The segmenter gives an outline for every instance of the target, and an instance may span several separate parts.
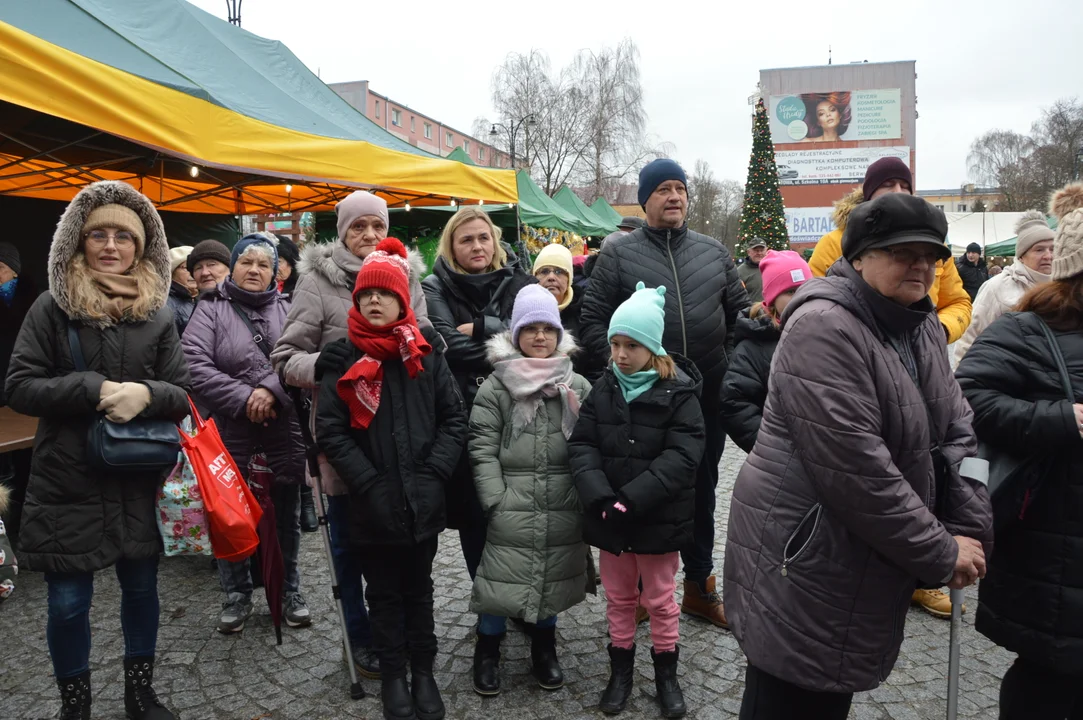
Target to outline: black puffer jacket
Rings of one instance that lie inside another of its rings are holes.
[[[956,266],[962,282],[964,289],[969,295],[971,302],[973,302],[980,288],[989,278],[988,268],[984,258],[979,258],[978,263],[972,263],[964,256],[956,259]]]
[[[768,391],[768,384],[771,362],[781,335],[781,328],[761,309],[762,305],[756,304],[756,317],[750,318],[748,311],[743,311],[737,322],[735,350],[722,384],[721,393],[720,419],[722,428],[746,453],[751,452],[757,438]]]
[[[750,304],[729,251],[715,239],[690,231],[685,226],[679,229],[642,228],[604,243],[593,268],[581,318],[581,340],[588,353],[606,358],[609,353],[608,326],[614,310],[634,292],[637,282],[642,281],[649,287],[664,285],[667,289],[666,320],[663,344],[668,351],[678,353],[693,361],[703,375],[705,407],[713,406],[733,348],[735,324],[738,313]]]
[[[705,447],[704,421],[698,397],[703,380],[693,364],[675,355],[679,365],[677,379],[661,380],[629,404],[625,400],[611,368],[607,368],[581,408],[580,415],[568,447],[570,463],[585,514],[584,541],[609,553],[661,554],[681,550],[691,542],[695,499],[695,474]],[[628,507],[632,517],[618,530],[601,519],[601,507],[618,498]]]
[[[84,188],[69,205],[57,226],[49,256],[50,291],[34,303],[18,337],[7,380],[8,403],[16,412],[40,418],[22,519],[19,554],[20,564],[33,571],[90,572],[109,567],[120,559],[154,557],[161,546],[154,505],[162,477],[154,474],[121,476],[91,470],[87,463],[86,438],[91,421],[95,419],[103,381],[140,382],[150,389],[151,401],[140,417],[180,420],[189,412],[186,392],[191,382],[170,311],[165,306],[170,264],[163,225],[150,201],[125,183],[100,181]],[[140,292],[153,298],[144,317],[94,319],[75,303],[71,281],[89,283],[88,278],[67,272],[81,244],[83,224],[92,210],[104,204],[122,204],[134,210],[143,222],[146,234],[145,249],[140,262]],[[88,371],[76,372],[68,340],[69,322],[76,326]]]
[[[196,302],[189,292],[186,286],[174,281],[170,285],[167,305],[172,312],[178,336],[183,336],[186,327],[195,309]]]
[[[13,352],[16,340],[22,324],[30,309],[39,294],[37,288],[29,275],[19,276],[16,282],[16,287],[10,306],[0,299],[0,408],[6,404],[4,387],[10,358]]]
[[[1034,313],[1010,313],[1001,316],[980,335],[959,364],[956,377],[975,414],[974,425],[979,439],[1024,457],[1036,455],[1052,460],[1051,469],[1028,504],[1021,521],[996,537],[996,549],[989,559],[987,576],[980,582],[976,629],[994,642],[1023,657],[1067,675],[1083,677],[1083,447],[1072,405],[1064,396],[1058,373]],[[1083,402],[1083,336],[1076,330],[1055,333],[1072,382],[1076,402]]]
[[[351,428],[348,406],[337,394],[337,380],[363,354],[345,338],[333,342],[350,348],[349,359],[338,372],[326,372],[321,381],[316,423],[318,443],[332,466],[350,490],[352,515],[351,542],[366,545],[411,545],[439,534],[446,526],[444,487],[457,465],[466,443],[468,417],[437,337],[429,339],[435,350],[423,359],[424,371],[411,380],[401,360],[383,362],[384,373],[379,407],[367,430]]]

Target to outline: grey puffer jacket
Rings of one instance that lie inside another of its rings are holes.
[[[751,665],[789,682],[814,691],[847,692],[870,690],[887,678],[897,658],[911,596],[918,582],[938,585],[951,576],[958,552],[954,534],[991,542],[991,509],[985,488],[959,476],[960,461],[976,452],[971,412],[950,372],[940,323],[928,298],[908,309],[879,296],[843,259],[823,279],[813,279],[799,290],[786,312],[758,440],[736,482],[731,505],[725,563],[725,606],[731,627]],[[936,438],[944,458],[940,499],[930,438]]]
[[[515,403],[505,383],[491,374],[478,390],[470,417],[469,454],[479,501],[488,518],[487,538],[471,597],[471,611],[521,618],[531,623],[553,616],[581,602],[586,597],[587,547],[583,539],[583,515],[569,464],[568,443],[561,429],[562,403],[559,397],[544,400],[531,424],[514,440],[510,429]],[[513,343],[509,331],[488,340],[488,359],[491,364],[523,357]],[[582,404],[591,390],[587,379],[573,374],[571,386]],[[568,355],[577,350],[575,340],[565,332],[557,353]]]
[[[355,280],[363,261],[351,253],[342,242],[336,240],[330,243],[308,245],[303,250],[295,272],[301,276],[292,294],[290,308],[281,336],[274,347],[271,357],[275,369],[288,385],[305,389],[316,389],[320,385],[315,376],[315,364],[321,350],[330,343],[347,337],[347,315],[351,305]],[[425,266],[421,254],[411,249],[407,254],[410,267],[410,293],[412,306],[420,329],[432,328],[427,312],[426,297],[420,282]],[[320,465],[323,490],[329,495],[345,495],[348,489],[321,452]],[[310,419],[314,436],[319,393],[314,393]]]
[[[70,202],[57,227],[49,254],[49,292],[37,297],[16,340],[6,385],[9,406],[19,413],[40,418],[22,519],[19,559],[24,570],[51,572],[91,572],[107,568],[122,558],[138,559],[156,556],[161,544],[156,521],[155,497],[162,479],[159,474],[121,476],[94,471],[88,466],[86,443],[89,426],[96,417],[103,381],[140,382],[149,388],[152,400],[140,417],[181,421],[188,412],[189,374],[174,326],[172,312],[165,307],[171,267],[164,229],[152,202],[123,182],[100,182],[87,186]],[[145,249],[135,272],[142,297],[152,299],[142,315],[128,315],[121,321],[90,316],[86,307],[76,306],[72,283],[90,285],[89,276],[68,272],[73,261],[82,264],[82,228],[91,210],[106,204],[121,204],[137,212],[145,229]],[[76,326],[88,371],[76,372],[68,340],[68,324]]]

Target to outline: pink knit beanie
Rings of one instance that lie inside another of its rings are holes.
[[[760,261],[759,266],[762,277],[764,304],[770,307],[780,294],[795,289],[812,278],[812,273],[808,265],[798,253],[793,251],[781,251],[769,250],[764,259]]]
[[[381,198],[366,191],[355,191],[338,203],[335,208],[337,217],[337,229],[339,241],[344,242],[350,226],[360,217],[368,215],[378,216],[383,220],[386,230],[390,230],[388,210],[386,202]]]

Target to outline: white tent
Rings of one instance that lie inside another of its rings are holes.
[[[960,256],[965,253],[965,248],[973,241],[984,248],[988,245],[993,245],[1016,237],[1015,225],[1023,214],[1019,212],[995,212],[973,213],[947,212],[946,215],[948,223],[948,242],[955,256]]]

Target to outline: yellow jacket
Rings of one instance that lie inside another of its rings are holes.
[[[938,316],[947,333],[947,344],[953,343],[960,339],[970,323],[972,308],[970,299],[964,288],[955,263],[950,261],[937,263],[935,279],[928,296],[937,308]],[[841,241],[850,212],[863,200],[861,187],[835,203],[834,219],[838,229],[824,235],[818,242],[809,263],[813,276],[824,277],[831,266],[842,256]]]

